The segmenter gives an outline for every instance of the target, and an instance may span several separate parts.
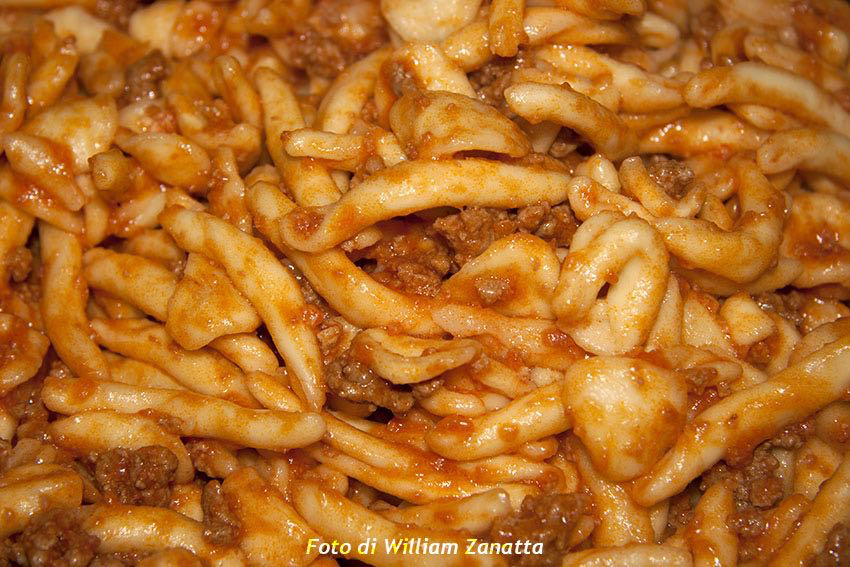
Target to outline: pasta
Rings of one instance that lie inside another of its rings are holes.
[[[850,3],[831,0],[0,0],[0,566],[338,566],[840,566],[850,560]]]

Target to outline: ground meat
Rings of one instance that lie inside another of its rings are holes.
[[[126,104],[142,100],[154,99],[159,97],[159,81],[167,77],[169,73],[168,64],[161,51],[153,50],[127,68],[125,79],[125,92],[121,101]]]
[[[281,40],[286,61],[292,67],[304,70],[311,74],[329,78],[337,76],[345,67],[381,46],[388,38],[378,2],[373,0],[319,0],[310,15]]]
[[[28,276],[32,267],[33,257],[31,252],[28,248],[21,246],[14,249],[9,252],[5,260],[12,278],[16,282],[23,282]]]
[[[695,490],[693,486],[689,486],[685,491],[671,497],[667,520],[667,525],[665,534],[665,538],[673,535],[690,523],[693,517],[695,506],[700,496],[699,490]]]
[[[680,198],[686,193],[688,185],[693,181],[695,175],[692,169],[683,162],[660,155],[654,155],[648,158],[646,165],[648,174],[658,185],[662,187],[667,194],[676,199]]]
[[[847,567],[850,563],[850,527],[842,523],[837,523],[828,534],[826,543],[824,549],[812,560],[811,567]]]
[[[771,443],[765,443],[756,448],[748,462],[737,467],[724,463],[716,465],[702,476],[700,489],[705,490],[714,483],[720,481],[730,481],[734,486],[734,495],[738,509],[742,510],[749,506],[753,506],[760,509],[769,508],[776,504],[783,496],[783,486],[782,481],[777,475],[779,463],[770,451]]]
[[[513,292],[513,284],[510,278],[494,275],[480,276],[474,279],[474,284],[477,294],[485,306],[492,305],[505,298],[510,296]]]
[[[478,95],[480,100],[499,109],[505,109],[504,91],[511,83],[512,74],[515,69],[522,65],[522,59],[519,55],[517,59],[496,57],[492,59],[479,69],[469,74],[470,83]]]
[[[511,564],[523,567],[544,567],[560,565],[562,556],[569,550],[569,542],[578,524],[579,518],[590,511],[590,500],[587,495],[579,493],[569,494],[542,494],[538,496],[527,496],[522,503],[520,510],[495,522],[490,532],[491,540],[499,542],[527,541],[544,544],[544,551],[542,555],[521,555],[511,557]]]
[[[63,372],[67,367],[55,358],[52,349],[45,358],[42,368],[36,376],[13,389],[0,399],[0,403],[8,410],[18,423],[18,426],[15,433],[18,440],[29,438],[44,440],[48,439],[47,429],[49,413],[41,400],[41,392],[45,370],[51,368],[50,374],[54,373],[54,369],[58,372]]]
[[[519,209],[516,213],[498,209],[472,207],[464,209],[458,213],[441,217],[434,222],[433,228],[447,240],[454,253],[452,258],[457,268],[480,254],[494,241],[515,232],[531,233],[558,246],[568,245],[577,227],[577,223],[568,205],[551,206],[547,203],[543,202]]]
[[[95,480],[106,502],[133,505],[158,506],[167,506],[171,499],[170,485],[173,483],[178,463],[176,456],[167,448],[160,446],[148,446],[135,450],[120,448],[110,450],[97,456],[95,463]]]
[[[230,545],[238,538],[240,529],[240,522],[230,509],[221,493],[221,487],[218,481],[213,480],[207,483],[202,492],[202,500],[204,531],[204,535],[210,542],[220,545]]]
[[[788,320],[798,327],[802,326],[804,322],[803,310],[805,306],[806,299],[804,295],[797,291],[791,291],[787,293],[768,292],[757,295],[754,298],[761,308],[765,310],[774,312]]]
[[[702,394],[705,390],[707,385],[712,383],[716,380],[718,373],[715,368],[707,367],[698,367],[694,368],[686,369],[681,372],[685,378],[689,393]]]
[[[94,11],[96,16],[109,22],[122,29],[126,29],[131,15],[137,6],[139,0],[97,0],[95,4]]]
[[[351,358],[349,350],[342,355],[325,366],[325,376],[328,387],[333,393],[341,398],[357,403],[366,402],[391,410],[394,414],[403,413],[411,408],[414,401],[413,396],[410,392],[396,389],[369,369],[366,365]]]
[[[100,542],[98,538],[87,533],[81,527],[79,509],[52,509],[30,521],[24,530],[11,546],[11,558],[15,563],[32,567],[83,567],[91,563]]]
[[[702,48],[703,52],[708,53],[711,38],[725,26],[725,21],[721,15],[714,6],[711,6],[692,17],[690,22],[691,34],[697,44]]]
[[[382,224],[383,238],[375,244],[356,253],[357,258],[376,261],[375,267],[367,270],[376,281],[403,292],[418,295],[432,297],[439,291],[443,277],[447,275],[452,265],[449,249],[444,240],[424,223],[412,222],[391,222]]]

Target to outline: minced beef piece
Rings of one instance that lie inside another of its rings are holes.
[[[702,48],[703,52],[708,53],[711,40],[713,36],[725,26],[725,21],[721,15],[714,6],[710,6],[692,17],[690,22],[691,34],[697,44]]]
[[[798,291],[791,291],[787,293],[768,292],[756,295],[754,299],[762,309],[774,312],[796,325],[798,328],[802,326],[804,322],[803,310],[805,306],[806,297]]]
[[[826,543],[823,550],[812,560],[811,567],[845,567],[850,566],[850,527],[842,523],[837,523],[828,534]]]
[[[98,538],[87,533],[81,527],[79,509],[66,509],[59,508],[50,510],[31,520],[11,547],[11,558],[15,563],[32,567],[84,567],[92,561],[100,542]]]
[[[692,182],[695,176],[693,170],[682,161],[670,158],[660,155],[654,155],[648,158],[646,165],[649,176],[669,195],[673,198],[679,199],[686,193],[688,185]]]
[[[569,244],[578,225],[568,205],[564,204],[552,206],[544,201],[519,209],[515,212],[499,209],[471,207],[463,209],[459,213],[447,215],[436,220],[432,227],[447,240],[454,253],[452,258],[458,268],[471,259],[481,254],[492,242],[515,232],[531,233],[557,246],[565,246]]]
[[[49,414],[41,399],[41,391],[46,368],[51,368],[50,372],[52,375],[54,369],[61,371],[68,368],[59,361],[53,351],[49,350],[41,369],[35,377],[21,384],[3,396],[1,402],[18,423],[16,434],[17,439],[32,438],[43,440],[48,440],[47,429]]]
[[[381,46],[388,38],[378,1],[372,0],[319,0],[310,15],[282,39],[286,63],[295,68],[302,69],[309,73],[328,78],[334,78],[350,64]]]
[[[97,0],[95,4],[94,11],[96,16],[109,22],[122,29],[126,29],[131,15],[138,5],[138,0]]]
[[[770,443],[765,443],[756,448],[748,462],[739,467],[734,467],[724,463],[719,463],[703,474],[700,489],[705,490],[714,483],[722,480],[731,481],[735,488],[733,492],[738,509],[743,509],[748,505],[760,508],[769,508],[776,504],[783,496],[783,485],[781,480],[776,474],[780,463],[770,452]]]
[[[95,463],[95,480],[106,502],[133,505],[158,506],[167,506],[171,499],[171,485],[174,481],[178,463],[176,456],[167,448],[160,446],[148,446],[135,450],[120,448],[110,450],[97,456]]]
[[[28,276],[32,268],[33,256],[30,250],[24,246],[20,246],[10,251],[5,259],[6,264],[9,269],[9,273],[14,281],[19,283],[24,281]]]
[[[513,293],[513,284],[511,279],[506,277],[495,275],[488,275],[486,276],[480,276],[474,279],[473,283],[477,293],[482,302],[486,307],[494,304],[509,296]]]
[[[232,545],[238,537],[241,526],[239,520],[231,510],[221,493],[221,484],[214,480],[206,484],[202,493],[202,500],[204,531],[204,535],[210,542],[220,545]]]
[[[578,524],[579,518],[590,511],[590,499],[586,494],[571,493],[569,494],[543,494],[536,496],[527,496],[523,501],[520,510],[495,522],[490,533],[491,539],[496,542],[504,542],[527,541],[544,544],[544,551],[542,555],[521,555],[511,557],[511,564],[522,567],[546,567],[560,565],[562,557],[569,549],[569,542]]]
[[[408,391],[397,390],[390,384],[371,371],[365,364],[352,359],[348,350],[342,355],[325,366],[325,376],[328,387],[333,393],[341,398],[357,403],[366,402],[389,409],[395,414],[406,412],[412,407],[414,400],[413,395]]]
[[[507,107],[504,98],[504,91],[511,83],[512,74],[515,69],[522,65],[522,59],[495,57],[479,69],[469,74],[470,83],[482,102],[503,110]]]
[[[167,77],[169,73],[168,63],[160,50],[153,50],[127,68],[125,78],[125,92],[121,102],[128,104],[142,100],[153,99],[159,97],[159,81]]]
[[[376,266],[368,272],[376,281],[405,293],[431,297],[435,296],[439,290],[443,279],[449,271],[452,265],[449,249],[442,237],[429,230],[425,223],[403,223],[390,222],[382,224],[383,238],[374,245],[357,252],[357,257],[376,261]]]

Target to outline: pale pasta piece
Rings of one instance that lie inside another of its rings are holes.
[[[623,354],[646,341],[667,289],[668,254],[660,236],[650,225],[639,219],[626,219],[615,213],[606,212],[596,215],[584,223],[574,235],[569,254],[564,262],[553,302],[553,310],[558,318],[558,324],[582,347],[596,354]],[[601,299],[596,296],[607,282],[605,278],[612,279],[606,298]]]
[[[844,135],[850,135],[850,115],[829,94],[807,79],[784,70],[753,62],[746,62],[702,71],[690,80],[684,91],[685,101],[695,108],[705,108],[730,103],[755,103],[777,109],[804,120],[828,127]]]
[[[275,373],[280,366],[276,355],[265,341],[251,333],[239,333],[220,337],[210,342],[208,346],[220,353],[247,373],[252,372],[258,372]]]
[[[169,300],[175,291],[177,280],[173,273],[158,262],[134,255],[117,253],[103,248],[94,248],[87,251],[83,256],[84,269],[83,274],[91,287],[106,291],[113,295],[126,301],[162,321],[166,320]]]
[[[47,378],[42,395],[46,406],[52,410],[68,415],[93,410],[111,410],[123,413],[135,413],[145,410],[153,410],[174,418],[179,434],[185,436],[211,437],[247,446],[277,450],[309,445],[320,439],[326,428],[320,415],[313,413],[294,414],[276,411],[249,409],[227,401],[189,392],[147,388],[81,378],[74,380],[55,378]]]
[[[693,555],[694,565],[699,567],[724,566],[730,566],[737,564],[738,546],[738,536],[730,527],[730,523],[735,512],[735,504],[732,492],[723,482],[718,482],[707,489],[697,504],[692,521],[685,528]]]
[[[693,563],[690,553],[677,547],[667,545],[645,544],[633,544],[620,547],[587,550],[568,554],[564,558],[562,567],[687,567],[691,567]]]
[[[124,139],[117,140],[121,149],[135,157],[146,171],[162,182],[192,190],[200,190],[206,188],[211,163],[209,155],[203,147],[180,135],[165,133],[143,133]]]
[[[121,383],[144,387],[148,387],[177,390],[184,390],[188,389],[169,374],[150,364],[105,351],[104,355],[109,364],[110,374],[110,380]]]
[[[629,480],[646,472],[673,444],[684,426],[687,401],[687,388],[680,376],[676,373],[638,359],[622,357],[596,357],[575,363],[565,374],[563,393],[564,410],[573,423],[573,433],[584,442],[596,469],[609,479],[616,482]]]
[[[836,523],[848,521],[848,511],[850,484],[850,458],[846,453],[840,464],[830,479],[826,481],[812,503],[811,507],[802,517],[797,528],[786,542],[777,551],[772,560],[773,564],[780,566],[801,564],[822,550],[828,533]]]
[[[92,321],[91,327],[98,342],[110,350],[152,365],[174,377],[180,384],[190,390],[207,395],[219,397],[249,407],[257,407],[256,403],[246,387],[244,375],[238,367],[219,354],[211,351],[192,351],[184,350],[172,340],[164,327],[146,319],[114,320],[97,319]]]
[[[268,184],[260,183],[249,189],[249,206],[259,231],[289,258],[304,274],[316,291],[350,322],[361,327],[373,327],[390,326],[415,335],[432,335],[440,333],[440,329],[432,319],[429,310],[429,302],[415,300],[378,283],[362,271],[340,250],[330,250],[317,254],[307,254],[290,249],[280,238],[278,223],[282,217],[297,207],[280,190]]]
[[[536,167],[515,166],[481,159],[469,159],[460,161],[408,161],[378,172],[339,199],[336,203],[319,208],[300,208],[289,213],[281,222],[281,237],[289,247],[308,252],[319,252],[329,249],[379,221],[439,206],[465,206],[518,207],[530,205],[545,198],[558,203],[566,198],[566,183],[569,179],[568,174]]]
[[[167,302],[166,329],[169,333],[182,347],[192,350],[200,348],[225,335],[250,332],[257,328],[262,321],[253,306],[237,288],[224,269],[200,254],[189,253],[182,278],[175,284]]]
[[[0,359],[0,395],[5,393],[28,380],[36,374],[50,345],[50,341],[40,332],[27,326],[26,321],[12,314],[0,313]]]
[[[168,432],[152,419],[138,415],[129,415],[111,411],[89,411],[55,421],[50,424],[48,431],[58,445],[79,454],[98,453],[117,448],[139,449],[146,446],[157,445],[164,447],[173,453],[177,459],[178,464],[175,476],[175,482],[180,483],[190,482],[194,476],[194,468],[185,447],[178,436]]]
[[[635,481],[634,496],[639,503],[651,505],[680,491],[693,479],[722,458],[730,448],[742,442],[755,445],[786,425],[800,420],[837,399],[850,383],[850,375],[846,371],[850,362],[850,337],[845,337],[829,344],[798,363],[775,375],[765,382],[737,392],[708,408],[688,424],[672,449],[644,476]]]
[[[0,537],[5,538],[23,529],[32,517],[51,508],[71,508],[78,507],[82,501],[83,483],[80,477],[69,469],[56,465],[38,464],[9,469],[0,477],[0,510],[2,510],[4,520],[0,528]]]
[[[458,152],[469,151],[484,151],[516,157],[521,157],[529,153],[531,148],[528,140],[516,124],[492,107],[463,95],[440,91],[412,91],[401,96],[392,107],[389,115],[390,125],[403,148],[410,148],[418,159],[450,157]]]
[[[318,536],[273,486],[261,478],[253,468],[246,467],[228,476],[222,484],[222,494],[230,506],[240,523],[243,535],[239,541],[239,546],[247,561],[252,564],[277,565],[307,565],[318,555],[318,550],[314,548],[308,552],[307,541]]]
[[[471,22],[475,17],[481,2],[480,0],[461,0],[447,5],[437,0],[382,0],[381,6],[382,13],[392,27],[405,41],[416,42],[440,41],[456,30]]]
[[[426,434],[426,440],[430,448],[445,457],[466,461],[505,453],[527,442],[565,431],[572,425],[572,419],[565,412],[561,398],[562,383],[555,382],[531,392],[513,401],[503,408],[476,418],[447,418],[437,424],[435,429]]]
[[[143,506],[109,505],[98,504],[91,507],[82,523],[82,529],[100,540],[98,551],[104,553],[137,552],[142,551],[158,552],[166,548],[184,548],[217,567],[233,567],[245,565],[244,559],[236,549],[219,546],[209,543],[204,537],[204,525],[170,509]]]
[[[399,541],[403,538],[428,538],[432,541],[465,546],[467,540],[454,534],[407,526],[392,522],[350,500],[327,489],[315,482],[301,481],[293,485],[293,504],[298,511],[315,530],[326,540],[336,540],[350,543],[350,550],[342,555],[351,558],[361,558],[379,566],[395,566],[416,565],[422,561],[422,555],[393,554],[379,544],[384,540],[390,541],[394,539]],[[427,555],[447,566],[452,565],[502,565],[502,561],[498,556],[488,555],[465,556],[456,552],[440,552],[439,547],[437,553]],[[357,545],[370,537],[381,540],[373,553],[366,554],[357,551]],[[313,544],[318,546],[318,541]]]
[[[204,254],[218,262],[224,267],[234,284],[250,301],[268,327],[277,348],[283,357],[291,374],[297,378],[296,394],[313,409],[320,408],[324,402],[324,383],[319,350],[315,336],[304,314],[306,307],[302,294],[293,276],[259,241],[211,215],[170,208],[161,218],[164,227],[181,246],[192,251]]]
[[[521,83],[509,87],[505,92],[506,99],[512,110],[533,124],[547,120],[573,129],[587,139],[595,149],[610,159],[619,159],[635,153],[637,142],[635,134],[622,121],[617,115],[589,97],[574,90],[568,86],[557,86],[532,83]]]
[[[450,341],[435,339],[420,339],[412,337],[394,336],[380,329],[368,329],[356,335],[351,344],[355,356],[375,371],[378,375],[395,384],[411,384],[425,381],[470,362],[481,352],[480,346],[474,341],[466,339],[458,339]]]
[[[464,531],[476,535],[487,533],[496,519],[507,515],[511,510],[509,497],[503,490],[495,489],[463,498],[446,502],[436,502],[419,506],[399,507],[377,510],[380,515],[397,523],[427,528],[435,526],[446,531]]]
[[[41,311],[46,331],[52,345],[62,359],[76,375],[108,379],[109,371],[105,358],[92,338],[84,305],[85,285],[82,274],[82,256],[81,245],[76,236],[42,222],[39,226],[44,275],[44,283],[41,302]]]

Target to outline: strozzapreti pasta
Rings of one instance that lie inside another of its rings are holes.
[[[483,566],[847,566],[850,552],[850,3],[829,0],[0,0],[0,566]]]

